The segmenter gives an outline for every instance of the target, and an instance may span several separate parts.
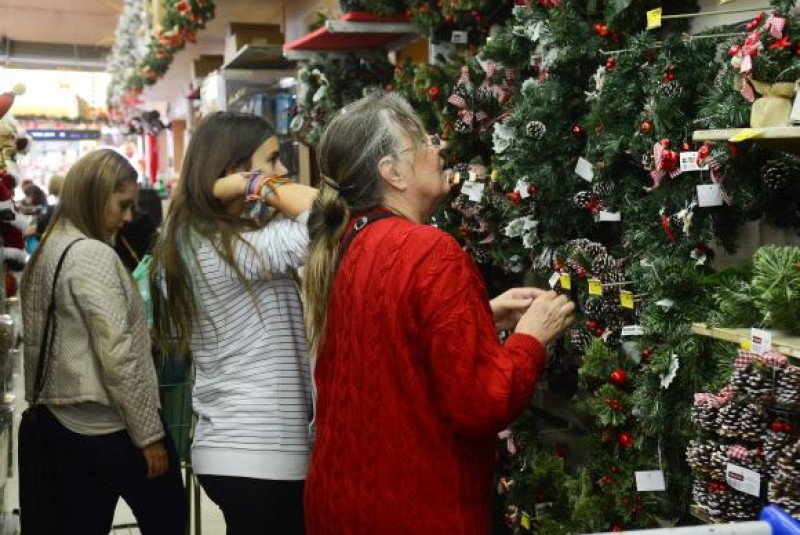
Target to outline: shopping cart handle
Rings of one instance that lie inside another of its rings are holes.
[[[796,521],[782,509],[775,505],[769,505],[763,509],[760,515],[760,519],[768,523],[772,529],[772,535],[800,535],[800,522]]]

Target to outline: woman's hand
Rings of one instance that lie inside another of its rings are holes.
[[[496,329],[500,331],[513,329],[523,315],[528,309],[536,298],[546,292],[536,288],[512,288],[491,300],[490,305],[493,313]]]
[[[158,441],[142,448],[141,449],[147,462],[148,472],[147,479],[153,479],[161,476],[166,473],[169,466],[169,462],[167,453],[162,441]]]
[[[238,200],[243,200],[246,194],[248,179],[243,173],[235,173],[221,178],[215,181],[212,187],[212,193],[224,206],[228,206]]]
[[[526,334],[534,337],[544,346],[559,336],[574,320],[575,304],[564,295],[559,295],[552,291],[547,291],[536,297],[530,307],[522,316],[517,324],[515,332]]]

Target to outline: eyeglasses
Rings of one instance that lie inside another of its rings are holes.
[[[423,147],[426,149],[434,148],[438,150],[442,148],[442,140],[439,134],[428,135],[428,143]],[[396,152],[395,155],[399,155],[403,153],[412,150],[414,150],[418,147],[409,147]]]

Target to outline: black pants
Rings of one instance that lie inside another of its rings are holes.
[[[142,535],[183,535],[188,517],[188,505],[175,446],[169,434],[162,440],[169,456],[169,469],[165,475],[151,480],[147,479],[147,465],[143,452],[132,442],[126,430],[104,435],[90,436],[75,433],[66,428],[48,411],[46,421],[46,434],[53,445],[64,495],[65,517],[64,535],[108,535],[111,529],[116,505],[121,496],[133,511]]]
[[[283,535],[304,535],[303,498],[304,481],[280,481],[235,477],[204,475],[197,476],[207,495],[222,511],[225,519],[228,535],[264,535],[268,534]]]

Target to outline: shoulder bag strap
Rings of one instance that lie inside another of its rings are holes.
[[[379,211],[360,217],[350,231],[345,237],[338,248],[337,257],[334,269],[334,274],[337,270],[343,258],[345,253],[355,238],[366,226],[375,221],[394,216],[392,212]]]
[[[46,375],[46,371],[48,363],[48,359],[51,355],[55,336],[56,322],[55,313],[56,303],[55,297],[57,284],[60,272],[68,252],[77,243],[85,238],[78,238],[67,245],[60,257],[56,267],[52,285],[51,298],[48,306],[46,319],[39,355],[36,371],[34,387],[33,404],[36,404],[40,395]]]

